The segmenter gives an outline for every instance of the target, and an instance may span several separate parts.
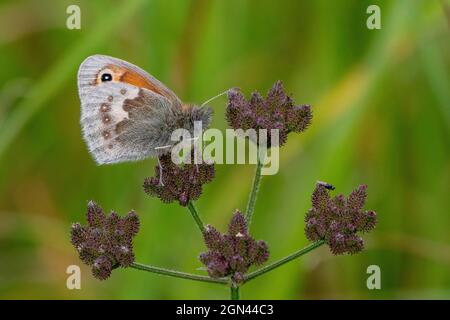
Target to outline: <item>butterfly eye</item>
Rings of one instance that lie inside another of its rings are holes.
[[[101,81],[103,82],[107,82],[112,80],[112,75],[109,73],[105,73],[101,75]]]

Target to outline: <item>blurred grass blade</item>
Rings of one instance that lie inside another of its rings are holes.
[[[450,82],[448,78],[448,71],[445,60],[443,58],[440,51],[432,44],[421,46],[420,55],[424,70],[430,84],[430,88],[433,93],[445,119],[446,124],[448,129],[450,126],[450,96],[449,94]]]

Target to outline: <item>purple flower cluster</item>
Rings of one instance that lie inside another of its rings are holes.
[[[377,222],[377,217],[375,211],[364,211],[363,208],[367,194],[367,185],[361,185],[350,194],[347,198],[341,194],[331,198],[329,194],[329,188],[322,183],[318,183],[312,195],[312,207],[308,212],[305,220],[306,224],[305,231],[306,236],[310,241],[325,240],[334,255],[348,253],[353,254],[361,251],[364,247],[364,243],[361,237],[357,235],[357,232],[369,232],[374,228]]]
[[[207,225],[203,234],[205,243],[209,251],[205,252],[200,255],[200,260],[207,268],[208,273],[211,277],[216,278],[230,276],[234,283],[241,283],[245,281],[244,275],[252,264],[260,265],[267,261],[269,256],[269,251],[266,242],[261,240],[257,241],[253,239],[249,233],[246,220],[239,210],[236,210],[228,227],[228,233],[222,234],[213,227],[209,225]]]
[[[134,211],[130,211],[126,216],[122,218],[113,211],[109,215],[105,215],[103,209],[91,200],[88,204],[87,215],[88,226],[82,226],[78,223],[73,224],[71,230],[71,242],[78,252],[81,260],[86,264],[92,266],[92,272],[95,277],[101,280],[107,279],[110,275],[113,269],[117,267],[129,267],[134,261],[134,256],[132,244],[132,240],[139,230],[139,219]]]
[[[261,129],[267,129],[267,146],[271,147],[271,129],[279,129],[279,141],[277,145],[281,146],[286,142],[288,133],[293,132],[302,132],[308,127],[312,119],[312,113],[310,105],[302,105],[296,106],[290,96],[286,94],[281,81],[277,81],[269,91],[265,99],[257,92],[252,93],[251,100],[247,101],[241,92],[234,89],[229,91],[228,98],[229,101],[226,112],[226,117],[229,124],[232,128],[245,130],[252,129],[258,130]]]
[[[192,160],[190,164],[186,164],[178,165],[172,162],[170,153],[160,157],[160,164],[155,167],[155,176],[145,179],[143,188],[147,194],[160,198],[163,202],[168,203],[174,201],[178,201],[180,205],[187,206],[190,200],[195,200],[199,198],[202,192],[202,185],[212,181],[215,175],[214,164],[209,164],[204,162],[200,164],[194,164]]]

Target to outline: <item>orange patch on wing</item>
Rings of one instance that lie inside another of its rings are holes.
[[[106,66],[101,70],[100,70],[95,79],[93,85],[97,85],[101,83],[101,75],[104,70],[109,70],[112,74],[112,82],[122,82],[130,84],[135,86],[139,88],[145,88],[155,93],[165,97],[174,103],[178,103],[179,102],[178,98],[174,94],[167,90],[163,87],[142,75],[134,71],[124,67],[110,64]]]
[[[150,90],[156,93],[164,96],[164,92],[161,90],[156,86],[140,75],[136,73],[134,73],[130,71],[124,71],[126,72],[121,75],[120,81],[128,83],[141,88],[145,88]]]
[[[167,96],[163,90],[151,82],[143,76],[135,72],[125,68],[114,65],[109,65],[104,69],[108,69],[113,71],[113,81],[124,82],[135,86],[141,88],[145,88],[158,94],[165,96]]]

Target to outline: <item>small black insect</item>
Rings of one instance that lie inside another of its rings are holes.
[[[328,183],[321,181],[317,181],[317,184],[321,185],[327,189],[330,190],[335,190],[335,187],[332,185]]]
[[[112,80],[112,75],[108,73],[104,73],[103,75],[102,73],[101,80],[103,82],[107,82]]]

